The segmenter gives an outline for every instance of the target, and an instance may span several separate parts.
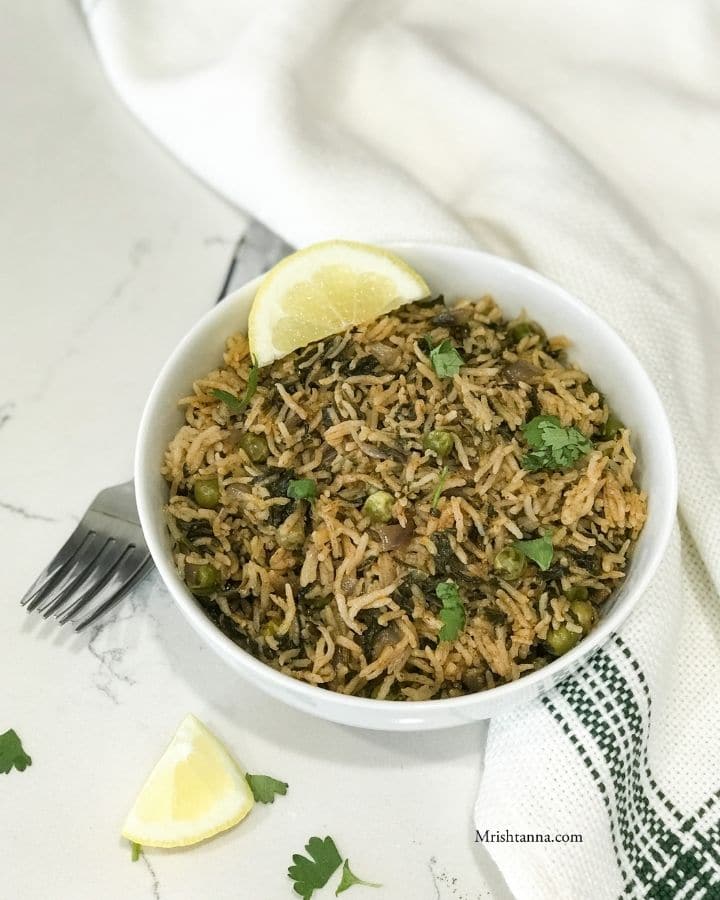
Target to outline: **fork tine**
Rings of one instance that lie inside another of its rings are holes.
[[[58,615],[62,610],[70,605],[75,606],[79,598],[88,597],[94,594],[105,577],[103,573],[108,569],[108,576],[112,574],[123,555],[125,549],[114,538],[109,537],[97,556],[88,565],[85,570],[79,573],[72,583],[59,592],[50,602],[44,605],[41,611],[44,618],[49,618],[52,614]]]
[[[95,531],[89,529],[82,542],[76,550],[33,595],[25,605],[28,612],[35,610],[41,611],[47,603],[56,597],[58,593],[62,591],[73,578],[78,569],[78,565],[92,553],[97,541],[97,535]]]
[[[134,551],[135,545],[124,545],[117,544],[118,555],[101,576],[78,596],[76,595],[69,606],[65,605],[56,612],[56,617],[60,625],[64,624],[83,608],[109,584],[121,567],[126,557]]]
[[[69,538],[24,595],[21,602],[28,612],[39,612],[46,618],[55,617],[61,625],[68,621],[79,624],[79,630],[86,627],[114,606],[153,566],[140,526],[132,482],[124,482],[100,491]]]
[[[39,594],[51,588],[61,575],[62,571],[67,568],[69,563],[91,533],[87,527],[81,522],[56,554],[26,592],[21,600],[21,605],[26,606]],[[28,611],[32,610],[37,603],[28,607]]]
[[[149,553],[145,553],[144,557],[129,578],[105,601],[85,619],[78,624],[75,628],[76,632],[81,632],[99,618],[120,602],[127,592],[140,582],[151,569],[153,564],[152,559]]]
[[[60,579],[53,585],[51,590],[44,590],[28,604],[28,610],[35,609],[39,612],[43,612],[50,605],[54,604],[56,600],[65,596],[70,592],[74,591],[92,569],[108,540],[107,536],[91,531],[87,540],[83,543],[62,573]]]

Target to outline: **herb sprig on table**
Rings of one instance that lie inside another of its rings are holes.
[[[305,851],[309,855],[293,854],[293,864],[288,869],[288,876],[293,882],[293,889],[305,900],[309,900],[315,890],[324,887],[342,863],[343,869],[341,880],[335,892],[336,896],[356,884],[360,884],[373,887],[380,887],[380,885],[362,880],[351,871],[348,859],[343,860],[333,839],[329,835],[322,839],[314,835],[306,842]]]
[[[372,887],[382,887],[379,883],[370,882],[359,878],[352,872],[349,866],[349,860],[345,859],[343,866],[342,877],[339,885],[335,892],[336,896],[348,889],[354,885],[360,885]]]
[[[283,796],[287,793],[288,788],[288,784],[266,775],[248,774],[245,777],[250,787],[256,802],[267,804],[274,803],[276,793]]]
[[[0,735],[0,773],[7,774],[14,768],[22,773],[26,768],[32,764],[32,759],[24,750],[21,740],[17,734],[12,728]]]

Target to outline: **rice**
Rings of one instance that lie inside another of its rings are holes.
[[[244,396],[251,365],[246,337],[237,334],[228,339],[223,366],[195,383],[193,395],[182,400],[186,422],[168,446],[162,470],[170,488],[166,513],[176,564],[207,613],[228,636],[259,659],[290,676],[338,692],[382,699],[411,700],[451,697],[512,681],[553,659],[553,635],[576,641],[590,628],[570,598],[585,597],[586,609],[598,610],[624,577],[629,555],[646,519],[646,496],[632,483],[635,458],[625,427],[605,438],[609,407],[586,373],[567,360],[565,338],[549,338],[523,318],[508,322],[490,297],[446,308],[441,298],[420,302],[297,351],[261,371],[257,388],[245,410],[235,414],[212,391]],[[592,440],[592,450],[564,469],[529,471],[522,464],[528,449],[522,426],[539,414],[554,416]],[[531,563],[513,583],[503,579],[493,563],[502,548],[551,532],[555,556],[546,572]],[[439,582],[457,584],[465,615],[464,627],[450,640],[440,640],[442,604],[435,593]],[[441,378],[433,367],[428,348],[449,339],[465,360],[457,375]],[[393,495],[392,518],[387,524],[372,524],[362,509],[367,496],[381,490]],[[451,450],[441,459],[422,443],[432,429],[451,434]],[[312,478],[319,493],[314,501],[288,497],[289,483]],[[197,481],[218,487],[218,503],[206,509],[193,499]],[[210,571],[210,585],[197,583],[198,573]],[[247,435],[257,436],[250,456]]]

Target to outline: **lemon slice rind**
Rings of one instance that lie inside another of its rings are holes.
[[[122,828],[122,836],[143,846],[162,847],[178,847],[197,843],[234,826],[248,814],[254,805],[254,798],[243,773],[222,744],[195,716],[187,715],[169,745],[144,784]]]
[[[248,332],[251,354],[262,367],[294,350],[352,326],[364,323],[406,304],[427,297],[431,291],[421,276],[399,257],[381,248],[352,241],[329,241],[312,245],[287,257],[267,273],[257,292],[250,312]]]

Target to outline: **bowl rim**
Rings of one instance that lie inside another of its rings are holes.
[[[416,241],[386,241],[377,244],[393,251],[448,252],[469,258],[481,258],[490,265],[499,265],[515,275],[553,292],[560,303],[567,304],[584,315],[620,355],[624,355],[633,370],[633,386],[642,385],[644,399],[654,407],[659,439],[665,443],[665,482],[662,500],[652,513],[659,518],[658,538],[650,548],[645,566],[638,574],[634,588],[602,618],[592,632],[568,652],[541,669],[504,684],[482,691],[450,698],[397,701],[360,697],[323,689],[291,677],[261,661],[227,637],[205,613],[194,597],[184,585],[152,524],[148,484],[159,475],[160,460],[150,461],[147,447],[153,431],[155,408],[164,401],[163,386],[187,351],[210,322],[222,315],[235,298],[260,284],[261,275],[239,287],[200,317],[176,346],[159,371],[146,401],[140,421],[135,450],[134,475],[138,513],[147,545],[164,584],[194,629],[223,657],[233,657],[233,664],[260,689],[273,684],[275,697],[289,693],[305,697],[312,706],[320,699],[325,709],[336,708],[368,714],[391,710],[410,720],[414,713],[424,718],[432,717],[432,711],[457,712],[502,700],[510,701],[514,695],[526,696],[533,685],[540,694],[551,677],[554,685],[575,670],[580,661],[589,658],[625,620],[646,590],[660,563],[674,527],[678,493],[677,461],[671,426],[656,387],[644,367],[620,335],[595,311],[556,282],[520,263],[480,250],[438,242]]]

